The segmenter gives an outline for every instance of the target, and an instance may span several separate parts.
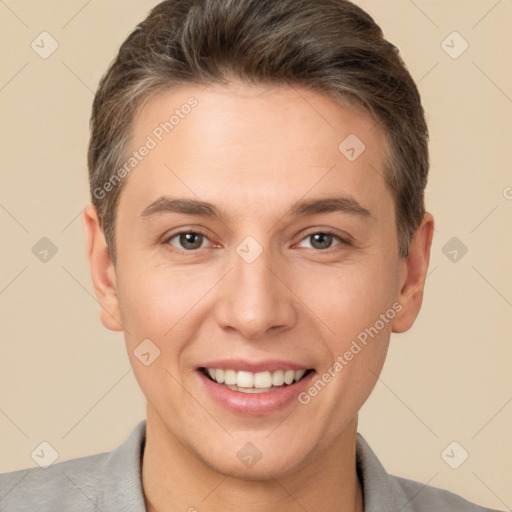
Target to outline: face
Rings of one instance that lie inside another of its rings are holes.
[[[282,475],[313,462],[341,442],[346,432],[355,432],[357,413],[373,388],[384,361],[391,331],[406,330],[419,309],[418,286],[405,298],[406,287],[412,288],[428,264],[423,250],[415,268],[413,246],[408,260],[399,258],[393,199],[384,182],[385,138],[374,120],[323,95],[295,87],[266,88],[232,83],[231,87],[183,87],[152,98],[135,120],[131,151],[151,147],[125,179],[117,210],[116,237],[117,258],[116,269],[104,258],[91,259],[91,266],[104,269],[104,289],[98,293],[104,307],[103,322],[111,329],[124,329],[128,353],[137,380],[148,401],[148,415],[165,431],[169,442],[177,442],[210,468],[251,478]],[[252,467],[241,460],[259,453],[262,459]],[[90,240],[99,228],[90,220]],[[164,124],[177,109],[172,128]]]

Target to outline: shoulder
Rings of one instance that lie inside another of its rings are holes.
[[[411,512],[426,512],[442,510],[448,512],[497,512],[470,502],[458,495],[446,490],[401,477],[390,475],[390,479],[394,480],[395,484],[401,489],[411,507]]]
[[[6,473],[0,474],[0,510],[7,512],[13,510],[36,510],[43,511],[55,510],[56,503],[64,509],[93,510],[97,499],[98,479],[103,472],[108,455],[108,453],[101,453],[56,463],[45,469],[39,467],[18,470]]]
[[[365,512],[380,512],[384,510],[398,510],[406,512],[499,512],[472,503],[452,492],[412,480],[392,475],[387,472],[362,435],[358,432],[356,444],[356,459],[358,475],[362,484],[365,504]]]
[[[138,423],[124,442],[111,452],[99,453],[56,463],[46,468],[28,468],[0,474],[0,512],[15,512],[35,509],[39,512],[54,512],[58,510],[89,512],[103,510],[129,512],[144,512],[145,508],[142,486],[141,471],[142,456],[145,442],[146,422],[143,420]]]

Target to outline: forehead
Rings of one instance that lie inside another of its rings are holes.
[[[362,197],[367,201],[390,201],[390,195],[383,180],[386,160],[386,141],[379,125],[369,116],[326,95],[296,86],[277,86],[247,85],[235,82],[226,87],[221,85],[181,87],[163,92],[149,100],[135,118],[129,153],[148,147],[128,177],[125,195],[144,199],[145,203],[167,193],[199,197],[205,201],[230,203],[237,207],[261,209],[309,195],[344,192]]]

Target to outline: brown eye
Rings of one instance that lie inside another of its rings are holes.
[[[202,248],[203,242],[208,239],[203,234],[195,232],[183,232],[175,235],[169,238],[167,242],[173,245],[175,245],[172,241],[176,239],[179,245],[177,247],[180,249],[189,250],[193,250],[197,249]]]

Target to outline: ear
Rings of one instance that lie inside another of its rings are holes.
[[[115,331],[123,331],[120,318],[119,306],[117,290],[116,273],[104,235],[102,231],[96,209],[91,202],[84,211],[84,217],[87,236],[87,250],[93,283],[98,301],[101,307],[100,312],[100,317],[101,321],[106,328]]]
[[[422,302],[425,282],[430,258],[430,253],[434,228],[434,221],[431,213],[425,213],[421,223],[411,239],[409,247],[408,255],[403,261],[403,272],[401,280],[401,288],[399,296],[397,300],[402,307],[395,317],[393,323],[393,332],[398,333],[404,332],[411,328],[420,310]]]

